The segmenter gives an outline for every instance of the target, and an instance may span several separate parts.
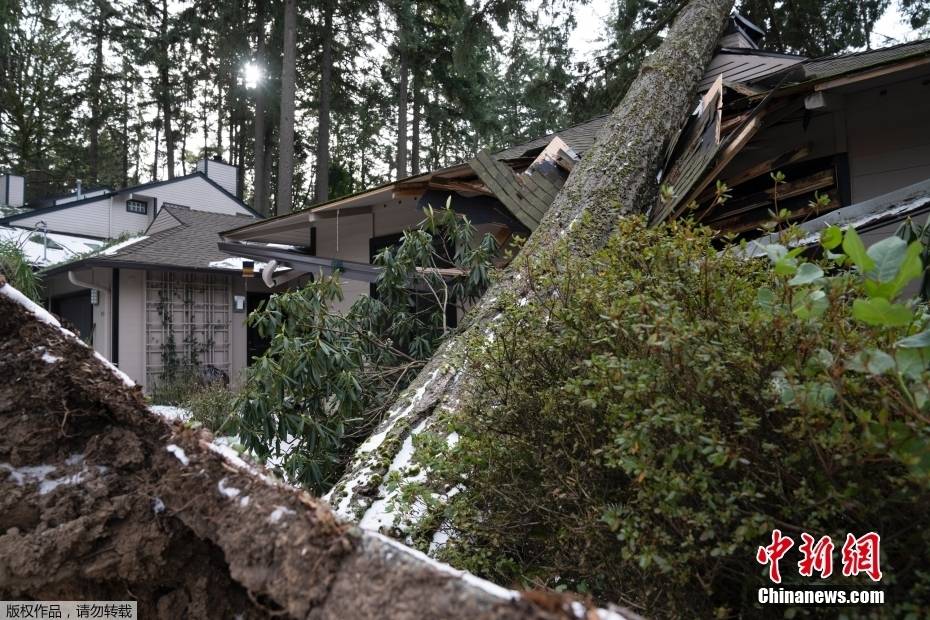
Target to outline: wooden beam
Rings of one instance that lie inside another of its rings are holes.
[[[716,164],[688,194],[685,199],[679,202],[678,207],[672,215],[673,219],[679,217],[689,203],[702,193],[708,186],[716,180],[731,161],[765,125],[766,120],[776,122],[792,111],[797,107],[797,101],[781,101],[770,107],[765,107],[765,102],[760,103],[757,113],[740,128],[733,133],[724,144],[722,149],[716,157]]]
[[[726,219],[732,216],[748,212],[774,204],[776,193],[775,188],[774,187],[746,196],[733,199],[718,207],[719,213],[714,217],[708,218],[706,212],[698,219],[709,224],[722,219]],[[796,181],[779,185],[777,194],[778,200],[786,200],[822,189],[835,186],[835,174],[832,168],[814,174]]]
[[[810,154],[811,148],[811,144],[806,144],[783,153],[776,157],[766,160],[748,168],[724,180],[727,186],[732,189],[746,182],[754,179],[760,176],[777,170],[781,167],[802,160]],[[706,191],[696,200],[700,204],[711,198],[712,194]]]

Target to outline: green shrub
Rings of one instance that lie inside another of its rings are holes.
[[[236,392],[218,383],[214,383],[200,388],[189,394],[184,402],[184,407],[190,411],[192,420],[198,422],[215,434],[230,435],[237,433],[237,417],[235,413],[235,406]]]
[[[201,389],[196,372],[188,369],[183,369],[164,374],[155,380],[151,388],[150,399],[152,404],[183,407],[196,392]]]
[[[41,286],[38,278],[19,246],[8,241],[0,241],[0,274],[4,275],[7,281],[29,298],[36,302],[41,302]]]
[[[239,429],[243,444],[262,459],[274,458],[288,479],[305,485],[321,494],[337,481],[353,452],[450,331],[446,309],[458,312],[481,295],[488,285],[490,262],[498,248],[490,234],[479,240],[471,224],[448,208],[441,210],[426,209],[426,218],[417,230],[405,232],[401,243],[380,253],[375,260],[383,269],[376,286],[377,296],[363,296],[345,313],[332,307],[343,298],[338,276],[320,278],[300,289],[274,295],[249,317],[249,323],[271,340],[268,350],[250,366],[244,390],[237,401]]]
[[[786,614],[785,607],[756,605],[757,587],[772,585],[754,555],[776,527],[798,540],[802,531],[843,541],[846,533],[880,532],[887,615],[924,617],[930,597],[930,449],[930,415],[927,318],[920,307],[895,301],[902,281],[922,274],[915,248],[893,241],[867,255],[854,233],[826,232],[824,259],[805,263],[798,250],[770,246],[771,260],[745,260],[734,248],[719,253],[707,231],[682,222],[649,229],[640,220],[628,219],[608,246],[585,262],[564,254],[548,264],[527,265],[525,276],[536,292],[527,299],[503,300],[511,306],[492,327],[495,338],[478,338],[470,344],[471,362],[483,367],[463,413],[445,420],[444,430],[416,438],[418,466],[429,470],[429,481],[404,488],[408,509],[418,500],[431,508],[413,536],[424,547],[438,526],[451,536],[439,557],[501,582],[576,590],[636,607],[651,617],[750,617]],[[780,562],[786,584],[816,585],[817,580],[797,576],[797,546]],[[864,582],[841,576],[838,568],[830,581],[846,588]],[[458,442],[445,441],[450,431],[458,432]],[[839,568],[839,541],[833,560]]]

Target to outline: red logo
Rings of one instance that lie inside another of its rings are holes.
[[[848,533],[841,551],[842,571],[843,576],[856,576],[863,573],[877,583],[882,577],[880,566],[880,535],[874,532],[870,532],[858,538],[853,533]],[[822,536],[819,540],[807,533],[801,533],[802,543],[798,548],[803,558],[797,563],[800,576],[811,577],[816,571],[821,578],[827,578],[833,574],[833,553],[835,546],[830,536]],[[769,579],[775,583],[782,583],[779,562],[794,545],[794,540],[788,536],[783,536],[781,530],[773,529],[771,544],[758,547],[756,559],[760,564],[769,566]]]

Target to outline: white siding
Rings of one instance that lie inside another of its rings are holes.
[[[234,166],[218,161],[201,159],[197,163],[196,167],[197,171],[202,172],[207,175],[210,179],[217,183],[233,195],[237,195],[237,176],[238,168]]]
[[[9,174],[0,175],[0,206],[22,207],[24,203],[24,178],[21,176]]]
[[[159,212],[155,219],[146,231],[146,234],[150,235],[177,227],[182,224],[168,211],[159,209]]]
[[[51,231],[83,236],[102,237],[110,237],[109,204],[109,197],[101,200],[52,211],[41,211],[18,218],[11,223],[17,226],[30,228],[35,226],[43,220]]]
[[[189,207],[195,210],[229,214],[247,214],[252,215],[249,210],[241,205],[234,199],[220,191],[201,176],[195,175],[156,187],[140,190],[137,194],[157,198],[159,207],[165,203],[170,203]]]

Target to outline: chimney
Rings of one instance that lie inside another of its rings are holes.
[[[228,164],[218,159],[213,159],[203,158],[197,161],[196,170],[234,196],[238,196],[238,168]]]
[[[18,208],[24,206],[25,202],[25,182],[24,177],[8,173],[4,173],[0,175],[0,207],[11,207]]]
[[[82,183],[80,179],[76,179],[76,183],[75,194],[76,200],[78,200],[82,199],[83,195],[82,188]]]

